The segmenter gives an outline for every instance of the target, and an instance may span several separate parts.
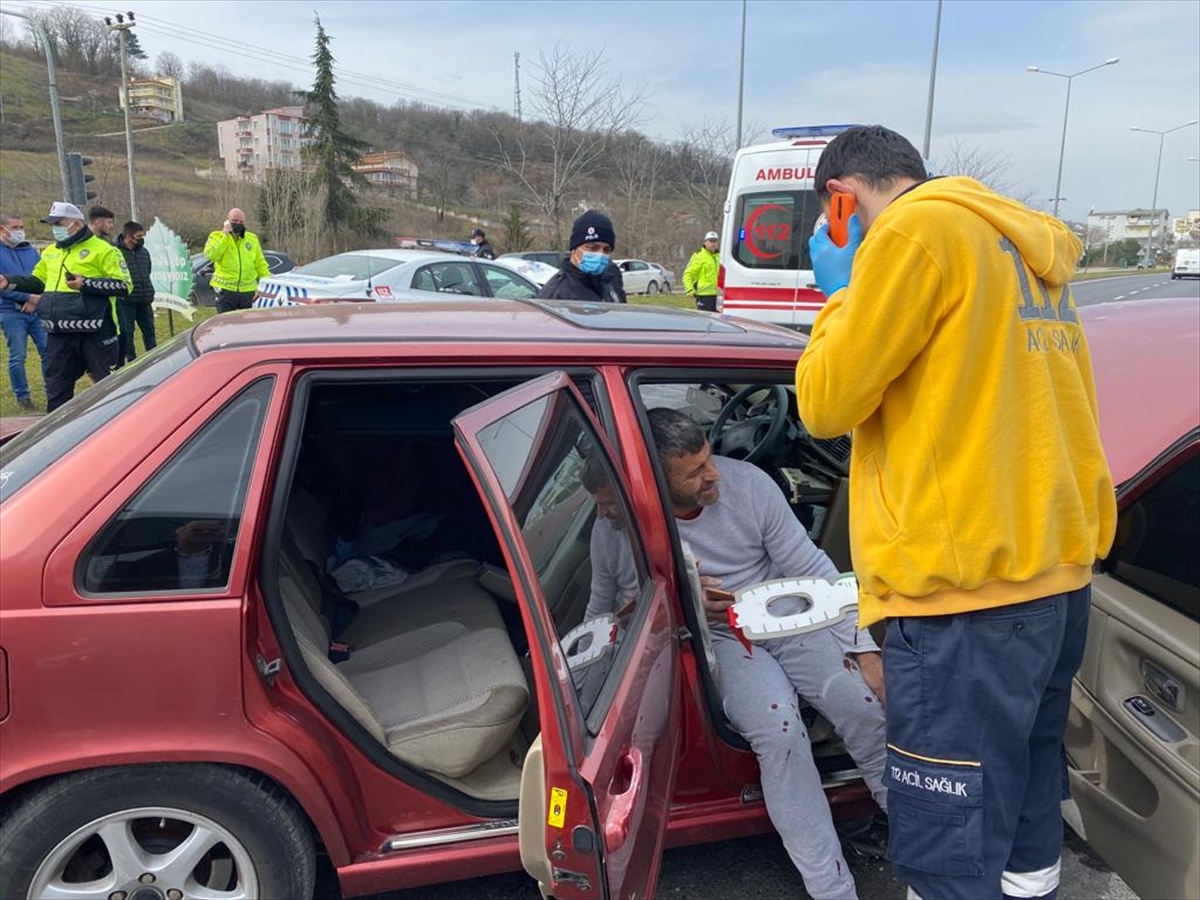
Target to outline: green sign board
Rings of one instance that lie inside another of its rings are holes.
[[[193,282],[193,272],[187,246],[172,230],[156,217],[153,225],[146,233],[145,246],[150,254],[152,263],[152,282],[155,289],[154,309],[178,313],[191,321],[197,309],[190,299]]]

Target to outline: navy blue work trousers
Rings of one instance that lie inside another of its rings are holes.
[[[887,625],[883,654],[887,695],[887,761],[884,782],[888,789],[889,855],[898,878],[924,900],[991,900],[995,898],[1055,898],[1059,882],[1063,821],[1061,816],[1063,740],[1068,714],[1072,679],[1082,661],[1086,638],[1091,586],[1079,590],[985,611],[939,616],[892,618]]]

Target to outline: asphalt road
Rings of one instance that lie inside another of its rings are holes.
[[[1088,305],[1117,300],[1131,300],[1174,297],[1200,297],[1200,279],[1188,279],[1172,280],[1169,274],[1159,273],[1150,275],[1132,275],[1073,282],[1072,290],[1077,305]]]
[[[693,846],[667,852],[656,894],[660,900],[803,900],[808,897],[777,836],[772,835]],[[1063,855],[1060,900],[1137,900],[1137,895],[1093,854],[1088,846],[1068,829]],[[521,872],[377,895],[369,900],[541,900],[533,880]],[[844,854],[855,878],[858,893],[862,900],[901,900],[907,895],[904,886],[892,877],[890,864],[880,857],[847,847]],[[316,894],[320,899],[339,897],[327,870]]]

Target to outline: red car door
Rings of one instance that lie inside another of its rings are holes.
[[[553,373],[492,398],[454,419],[457,444],[487,505],[502,546],[529,640],[529,653],[541,732],[526,761],[520,805],[523,862],[547,893],[559,898],[652,897],[659,869],[681,737],[677,624],[662,578],[650,571],[623,479],[607,440],[567,374]]]

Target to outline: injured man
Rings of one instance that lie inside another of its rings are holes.
[[[850,617],[821,630],[754,643],[749,650],[728,628],[726,611],[733,601],[726,594],[768,580],[793,577],[837,579],[837,568],[813,543],[770,477],[752,464],[713,455],[702,428],[681,412],[661,407],[649,412],[653,439],[667,478],[671,506],[681,538],[690,545],[697,560],[719,673],[719,689],[726,718],[749,742],[758,760],[767,811],[810,895],[817,900],[839,900],[858,897],[826,801],[796,695],[810,703],[833,725],[861,772],[878,805],[886,811],[884,690],[880,651],[866,631],[858,631],[856,619]],[[586,618],[626,609],[637,584],[631,551],[610,486],[596,480],[586,486],[596,497],[598,517],[592,533],[593,578]]]

